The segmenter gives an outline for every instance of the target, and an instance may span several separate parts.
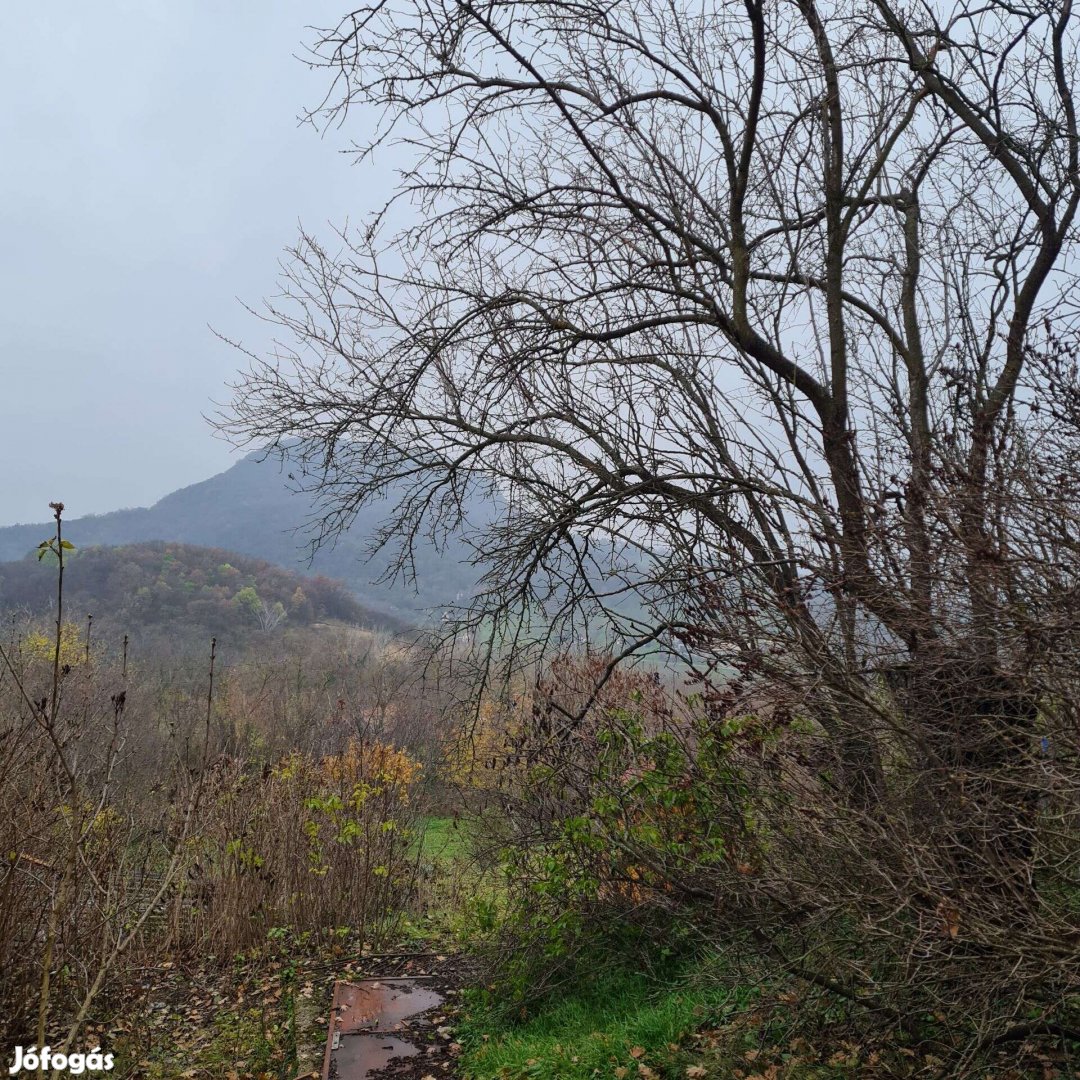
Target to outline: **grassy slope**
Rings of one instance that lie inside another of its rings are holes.
[[[543,1080],[584,1080],[598,1077],[651,1076],[686,1076],[702,1056],[689,1042],[693,1034],[743,1009],[753,994],[749,990],[733,992],[717,980],[694,979],[695,972],[669,970],[666,980],[606,959],[593,969],[594,979],[581,981],[566,993],[545,1000],[531,1012],[508,1010],[497,996],[478,989],[471,994],[456,1034],[463,1046],[461,1076],[473,1080],[522,1077]],[[467,822],[445,817],[427,818],[420,848],[421,864],[428,868],[432,910],[418,929],[439,931],[457,938],[456,947],[467,947],[496,922],[491,908],[499,905],[500,885],[471,864]]]

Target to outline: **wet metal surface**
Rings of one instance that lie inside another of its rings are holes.
[[[393,1059],[415,1056],[421,1050],[410,1037],[410,1021],[443,1003],[443,995],[419,979],[399,978],[369,979],[351,983],[337,982],[335,989],[322,1075],[324,1080],[368,1080]]]
[[[338,982],[335,1005],[338,1015],[338,1031],[343,1035],[376,1027],[381,1031],[389,1031],[402,1021],[443,1003],[443,996],[417,979],[392,978],[388,979],[372,979],[352,984]]]
[[[369,1077],[395,1059],[416,1056],[420,1051],[415,1045],[398,1038],[374,1035],[370,1033],[358,1033],[342,1038],[338,1048],[331,1056],[329,1077],[345,1080],[361,1080]]]

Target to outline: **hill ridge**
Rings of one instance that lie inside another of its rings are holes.
[[[326,575],[343,581],[363,605],[414,624],[429,610],[444,607],[473,592],[480,572],[468,565],[469,550],[463,539],[451,537],[440,551],[432,544],[420,544],[417,551],[417,578],[415,591],[399,582],[379,582],[390,566],[386,553],[367,560],[367,545],[385,516],[386,505],[361,509],[351,528],[332,545],[321,547],[312,558],[304,532],[316,513],[311,498],[288,487],[285,467],[257,452],[246,456],[223,472],[168,493],[150,507],[138,507],[66,519],[65,534],[78,546],[116,546],[153,541],[193,544],[258,558],[305,576]],[[51,523],[30,523],[0,527],[0,561],[12,562],[23,558],[53,529]],[[477,518],[491,517],[490,507],[477,499],[474,508]]]

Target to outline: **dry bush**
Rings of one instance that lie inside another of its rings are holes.
[[[365,940],[381,943],[390,931],[412,884],[410,788],[418,775],[418,765],[404,753],[385,744],[354,741],[342,753],[317,759],[294,752],[272,767],[253,771],[241,761],[224,761],[211,778],[186,866],[186,882],[174,899],[173,928],[183,946],[226,956],[264,940],[274,928],[290,928],[300,932],[352,928]]]
[[[206,673],[166,679],[113,664],[68,634],[74,652],[61,669],[60,706],[53,721],[40,711],[52,673],[45,632],[22,628],[7,649],[15,668],[0,678],[5,737],[0,744],[0,1037],[33,1043],[40,1015],[49,1034],[63,1032],[86,1000],[121,990],[137,968],[213,953],[222,959],[265,940],[273,928],[317,932],[347,926],[374,942],[388,934],[413,886],[411,793],[422,773],[415,759],[385,743],[351,738],[340,709],[318,711],[326,695],[325,666],[293,705],[290,720],[311,722],[310,742],[343,747],[334,754],[282,753],[287,733],[274,738],[279,757],[271,766],[257,724],[269,734],[274,714],[253,713],[246,731],[237,712],[250,698],[207,694]],[[251,669],[230,675],[236,685],[251,677]]]
[[[410,793],[422,772],[415,759],[384,740],[425,714],[403,691],[413,661],[388,643],[363,634],[339,635],[336,648],[320,650],[312,636],[288,667],[275,656],[247,657],[234,669],[223,668],[213,641],[207,666],[146,655],[130,664],[127,638],[115,654],[64,619],[61,505],[56,505],[57,534],[41,546],[58,567],[54,626],[14,623],[0,656],[0,1039],[68,1049],[92,1011],[105,1013],[130,989],[137,974],[168,959],[179,964],[214,953],[222,960],[265,939],[271,930],[322,931],[348,926],[372,942],[384,939],[413,887]]]
[[[107,660],[78,636],[66,635],[57,715],[47,717],[51,663],[47,632],[23,627],[6,649],[15,664],[0,680],[5,735],[0,748],[0,1038],[33,1043],[40,1018],[48,1035],[63,1034],[87,1001],[121,991],[137,969],[212,953],[222,959],[265,940],[270,930],[322,931],[347,926],[376,942],[389,932],[413,886],[410,794],[421,772],[413,758],[383,742],[352,739],[341,709],[325,709],[327,664],[288,702],[291,725],[310,722],[309,743],[343,747],[335,754],[283,753],[290,729],[273,735],[274,711],[237,712],[252,700],[241,694],[208,695],[205,672],[164,677],[148,666],[143,672]],[[254,665],[223,678],[228,689],[253,678]],[[271,747],[279,754],[273,766],[265,760]]]
[[[178,868],[178,850],[194,807],[196,782],[175,754],[160,757],[156,777],[158,786],[171,785],[175,801],[167,807],[118,778],[139,739],[140,724],[129,706],[130,685],[123,664],[110,664],[90,648],[89,641],[63,623],[59,651],[48,635],[30,627],[14,632],[4,649],[5,665],[0,687],[5,736],[0,744],[0,983],[0,1036],[40,1044],[45,1030],[71,1035],[68,1022],[81,1018],[121,965],[143,955],[148,920]]]
[[[844,751],[786,688],[736,680],[705,696],[665,695],[653,676],[621,675],[589,704],[580,723],[572,723],[603,658],[563,659],[539,683],[532,720],[524,726],[505,767],[514,780],[505,796],[508,848],[516,864],[519,929],[551,957],[581,938],[582,928],[610,926],[614,920],[681,927],[715,948],[739,940],[774,969],[812,983],[850,1010],[855,1038],[901,1034],[935,1050],[948,1076],[979,1071],[992,1058],[1031,1043],[1075,1040],[1080,1032],[1080,976],[1075,957],[1080,934],[1080,753],[1074,714],[1061,699],[1032,713],[1033,739],[990,771],[985,760],[957,754],[948,764],[926,760],[925,734],[900,724],[894,698],[912,693],[903,679],[879,680],[880,728],[863,731],[881,749],[882,786],[871,806],[852,799]],[[983,667],[950,667],[950,678],[980,679],[987,696],[980,716],[951,715],[953,701],[977,698],[972,686],[942,687],[936,705],[923,704],[927,725],[961,724],[969,748],[974,724],[993,725],[996,702]]]
[[[352,739],[385,741],[407,749],[417,758],[434,761],[441,736],[440,718],[447,689],[424,677],[426,657],[421,649],[395,638],[356,627],[324,625],[285,633],[238,649],[236,643],[218,643],[218,665],[211,719],[212,752],[270,764],[296,749],[317,757],[342,751]],[[160,732],[197,736],[206,700],[206,666],[203,658],[163,655],[146,656],[138,641],[134,672]]]

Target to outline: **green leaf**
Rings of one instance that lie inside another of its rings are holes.
[[[75,545],[68,540],[63,540],[61,543],[61,547],[66,550],[75,550]]]
[[[51,539],[46,539],[41,542],[38,546],[38,550],[42,549],[47,548],[51,545]]]

